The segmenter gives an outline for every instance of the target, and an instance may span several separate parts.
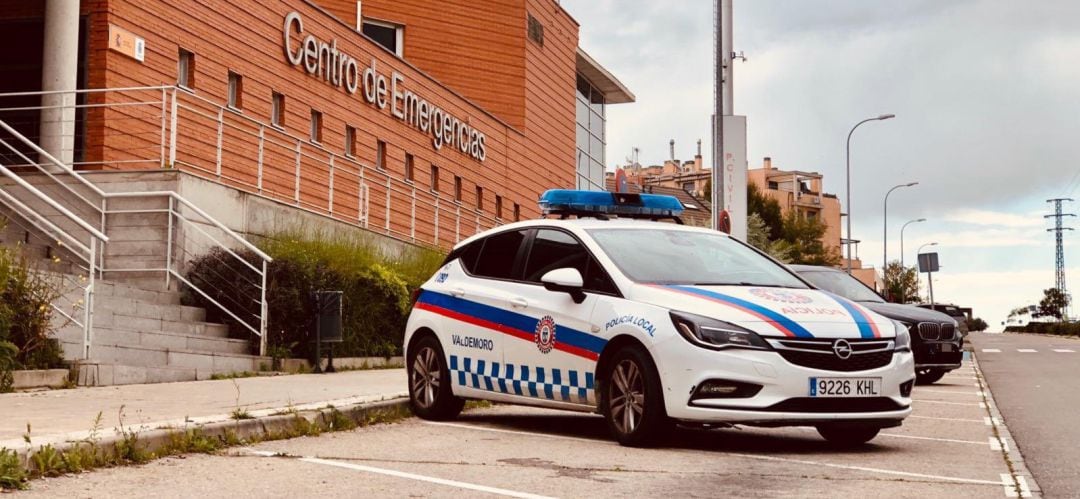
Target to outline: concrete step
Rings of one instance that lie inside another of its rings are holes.
[[[91,349],[91,360],[106,363],[157,368],[181,368],[198,369],[208,373],[227,372],[258,371],[262,364],[270,365],[270,358],[236,353],[214,353],[184,349],[165,349],[134,345],[104,345],[94,344]],[[65,351],[79,351],[81,344],[64,343]]]
[[[124,326],[103,326],[95,324],[93,336],[93,346],[137,346],[170,350],[180,350],[216,354],[249,354],[251,349],[250,341],[220,337],[213,337],[152,330],[143,330],[136,328]]]

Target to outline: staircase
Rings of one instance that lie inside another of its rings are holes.
[[[181,292],[150,290],[123,283],[100,280],[95,285],[93,338],[89,361],[80,362],[79,385],[104,385],[199,380],[209,379],[213,374],[260,370],[262,362],[269,365],[269,360],[248,354],[252,349],[251,341],[228,338],[229,331],[226,325],[205,322],[206,309],[181,305]],[[80,358],[83,330],[74,324],[59,329],[57,334],[67,358]],[[75,303],[81,295],[71,293],[60,300]]]
[[[164,174],[149,172],[111,175],[96,185],[49,156],[0,121],[0,127],[51,160],[50,169],[35,164],[17,174],[0,163],[0,220],[7,220],[0,234],[0,244],[15,247],[54,278],[61,295],[53,304],[56,334],[66,358],[78,366],[78,384],[92,386],[198,380],[207,379],[215,374],[258,370],[270,360],[253,354],[264,348],[265,297],[245,311],[220,307],[218,311],[244,322],[231,326],[207,322],[207,309],[181,305],[182,291],[195,294],[201,291],[183,282],[185,262],[217,247],[236,257],[235,249],[247,248],[258,253],[262,261],[244,262],[235,277],[264,281],[267,257],[242,238],[172,190]],[[88,315],[85,303],[91,303],[92,313]],[[13,147],[2,139],[0,146]]]

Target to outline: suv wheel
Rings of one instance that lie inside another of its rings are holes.
[[[879,432],[881,428],[871,426],[843,424],[832,424],[828,425],[821,425],[816,427],[817,431],[824,439],[833,444],[840,446],[849,447],[864,444],[875,438]]]
[[[931,368],[916,369],[916,383],[919,385],[927,385],[932,384],[940,380],[945,375],[947,371]]]
[[[615,354],[605,375],[603,384],[600,388],[601,406],[608,427],[620,444],[628,446],[645,446],[654,443],[668,425],[658,373],[650,358],[640,348],[628,347],[622,349]]]
[[[441,346],[434,336],[426,336],[418,341],[410,353],[408,365],[410,404],[413,412],[421,418],[435,420],[453,419],[463,410],[465,400],[453,395],[450,385],[450,375]]]

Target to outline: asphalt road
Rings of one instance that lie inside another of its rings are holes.
[[[970,336],[979,364],[993,392],[998,405],[1027,465],[1047,497],[1080,497],[1080,393],[1080,341],[1069,338],[1008,333],[1004,334],[974,334]]]
[[[914,414],[902,427],[887,430],[869,445],[852,451],[831,447],[810,428],[769,429],[679,430],[659,449],[622,448],[610,440],[602,419],[592,415],[500,405],[471,411],[452,423],[434,423],[412,418],[399,423],[231,449],[217,455],[196,455],[161,460],[142,466],[102,470],[86,474],[34,481],[26,497],[296,497],[300,496],[421,497],[503,496],[520,497],[630,497],[778,497],[1006,497],[1015,489],[1003,452],[995,446],[994,428],[974,369],[966,365],[936,385],[916,388]]]

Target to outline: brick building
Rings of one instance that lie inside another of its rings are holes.
[[[60,322],[55,335],[67,359],[79,361],[80,385],[205,379],[214,373],[258,370],[268,359],[269,258],[251,241],[286,233],[359,236],[391,256],[406,254],[416,245],[446,248],[477,232],[507,222],[539,216],[537,198],[549,188],[602,188],[607,105],[633,101],[633,94],[578,46],[579,25],[555,0],[29,0],[0,2],[0,117],[0,242],[44,258],[62,284],[63,294],[51,304]],[[192,262],[204,256],[225,264],[221,280],[245,284],[243,293],[191,278]],[[207,299],[193,307],[192,295]]]
[[[778,201],[784,216],[793,210],[802,217],[819,219],[826,225],[826,231],[822,238],[823,245],[837,254],[843,256],[841,241],[841,229],[842,213],[840,203],[836,195],[823,192],[823,175],[819,173],[795,170],[782,170],[773,166],[771,157],[764,157],[761,168],[747,170],[747,183],[755,185],[764,196]],[[857,245],[853,245],[856,252],[852,261],[852,274],[866,284],[877,289],[881,289],[875,270],[871,267],[864,268],[857,254]],[[842,266],[846,268],[846,259],[842,259]]]
[[[7,2],[0,6],[0,41],[10,49],[0,59],[0,118],[63,160],[86,170],[177,170],[412,242],[447,246],[481,229],[507,221],[537,216],[537,194],[552,187],[603,187],[605,105],[633,101],[633,94],[578,46],[578,23],[554,0],[465,1],[317,0],[179,0],[147,2],[132,0],[49,0],[45,2]]]

